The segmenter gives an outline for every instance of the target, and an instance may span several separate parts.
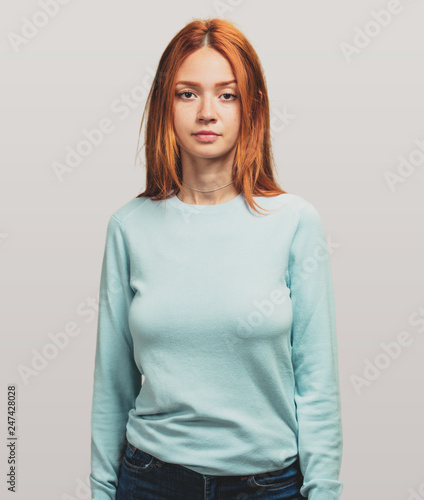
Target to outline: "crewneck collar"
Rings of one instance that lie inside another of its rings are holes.
[[[181,201],[175,193],[171,198],[166,199],[165,202],[174,208],[182,212],[195,214],[202,215],[213,215],[213,214],[230,212],[234,210],[242,205],[244,201],[244,197],[241,191],[236,197],[226,202],[217,204],[209,205],[202,205],[191,204]]]

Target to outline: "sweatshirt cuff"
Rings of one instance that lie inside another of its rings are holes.
[[[93,493],[92,494],[91,500],[116,500],[116,492],[110,494],[103,491],[95,491],[97,492]]]
[[[310,500],[339,500],[341,495],[333,491],[326,490],[326,489],[319,488],[317,489],[312,489],[309,491],[307,499]],[[103,499],[98,499],[101,500]]]
[[[115,500],[116,497],[113,497],[107,494],[103,493],[96,495],[90,500]]]

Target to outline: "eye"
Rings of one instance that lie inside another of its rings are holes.
[[[221,94],[224,96],[231,96],[235,99],[223,99],[226,100],[233,100],[237,99],[237,96],[233,94],[229,93]]]
[[[184,100],[192,100],[186,95],[194,95],[194,93],[190,91],[184,91],[177,94],[179,96]],[[230,93],[225,93],[221,95],[223,96],[232,97],[232,99],[228,98],[223,99],[223,100],[228,101],[233,101],[237,99],[238,98],[237,95]]]
[[[180,93],[177,95],[181,96],[181,99],[183,95],[188,94],[193,94],[194,96],[193,92],[188,91],[184,91]],[[183,100],[190,100],[188,99],[184,99],[183,97]]]

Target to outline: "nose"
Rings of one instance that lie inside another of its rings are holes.
[[[200,100],[200,108],[198,114],[199,121],[200,120],[202,120],[208,123],[216,119],[216,116],[213,103],[213,97],[204,97],[204,98]]]

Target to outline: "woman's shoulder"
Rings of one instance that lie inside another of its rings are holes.
[[[292,210],[298,218],[305,217],[315,217],[319,215],[317,210],[313,203],[302,196],[297,194],[285,192],[285,193],[270,197],[256,197],[255,200],[262,206],[267,209],[277,210],[286,207]]]
[[[150,198],[142,195],[141,197],[132,198],[132,199],[121,205],[112,213],[111,218],[117,219],[122,225],[131,215],[136,213]]]

